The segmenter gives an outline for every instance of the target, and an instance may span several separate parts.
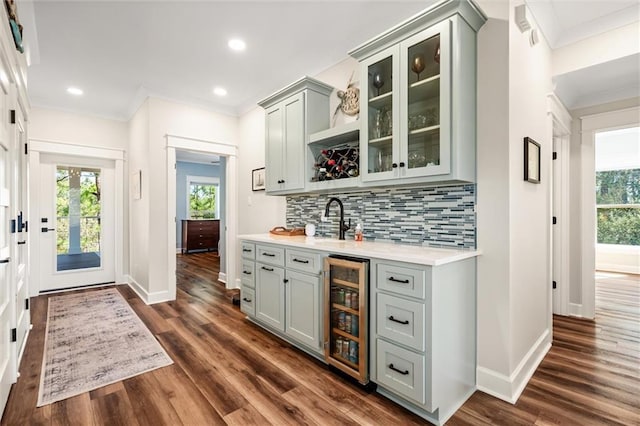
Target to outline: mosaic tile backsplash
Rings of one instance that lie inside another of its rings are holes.
[[[302,227],[307,223],[316,224],[316,235],[323,237],[338,237],[339,208],[336,202],[330,206],[329,221],[321,223],[320,218],[329,199],[335,196],[343,202],[345,223],[351,218],[351,228],[346,234],[346,239],[353,239],[356,224],[362,223],[365,240],[388,240],[399,243],[441,247],[466,248],[476,248],[476,222],[474,208],[476,199],[474,184],[441,187],[377,189],[345,194],[317,194],[288,196],[286,214],[287,228]]]

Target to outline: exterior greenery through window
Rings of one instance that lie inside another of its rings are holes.
[[[79,227],[79,252],[100,252],[100,216],[101,206],[100,202],[101,194],[99,170],[85,169],[61,166],[56,170],[56,196],[57,234],[57,254],[68,254],[73,243],[71,240],[72,234],[70,227]],[[75,180],[79,176],[79,180]]]
[[[625,169],[625,170],[596,171],[596,192],[597,216],[598,220],[597,227],[598,243],[605,244],[633,245],[640,246],[640,169]]]
[[[189,218],[196,219],[201,218],[212,219],[217,218],[218,207],[217,202],[218,184],[198,183],[191,183],[189,189]]]

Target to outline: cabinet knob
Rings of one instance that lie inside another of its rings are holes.
[[[397,168],[398,167],[397,163],[392,163],[392,168]]]
[[[283,279],[284,284],[285,283],[288,283],[290,281],[287,279]]]
[[[404,162],[400,162],[399,165],[400,168],[405,167],[405,163]]]

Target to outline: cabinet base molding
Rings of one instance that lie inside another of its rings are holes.
[[[270,333],[274,335],[292,345],[296,348],[317,359],[326,365],[326,361],[324,359],[324,352],[319,348],[316,350],[308,347],[290,338],[281,332],[266,324],[254,318],[247,316],[246,319],[256,325],[264,329]]]

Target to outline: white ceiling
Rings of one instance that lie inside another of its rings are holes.
[[[432,4],[435,0],[349,1],[286,1],[144,0],[138,1],[116,0],[106,1],[88,0],[18,2],[25,31],[25,40],[30,44],[29,92],[33,106],[55,108],[126,120],[149,94],[235,115],[240,114],[255,106],[256,101],[304,75],[314,75],[346,58],[347,51]],[[543,34],[557,47],[620,26],[638,17],[638,0],[527,0]],[[247,44],[246,52],[238,53],[228,50],[227,41],[233,37],[242,37]],[[74,97],[65,92],[70,85],[84,89],[84,96]],[[228,91],[227,97],[217,97],[212,92],[213,86],[224,86]],[[570,90],[590,91],[590,84]]]

